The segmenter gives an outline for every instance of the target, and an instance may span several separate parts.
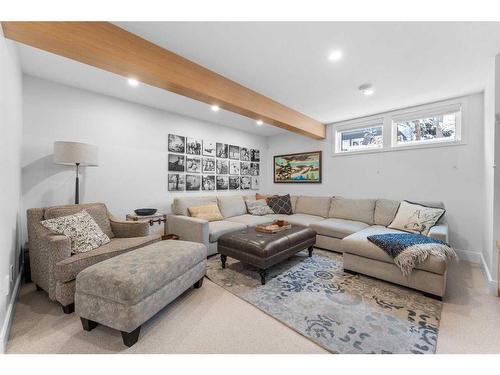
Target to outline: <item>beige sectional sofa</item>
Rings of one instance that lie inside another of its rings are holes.
[[[277,219],[284,219],[293,224],[308,226],[317,232],[316,247],[342,253],[344,254],[344,270],[360,273],[420,290],[434,296],[442,297],[445,293],[447,264],[438,258],[431,256],[417,267],[409,277],[403,276],[389,255],[375,245],[368,241],[367,237],[373,234],[400,232],[386,227],[392,222],[399,205],[399,201],[383,199],[350,199],[339,197],[301,196],[291,196],[293,215],[278,215],[254,216],[247,213],[245,199],[256,199],[253,195],[237,196],[212,196],[175,198],[172,207],[172,214],[167,216],[169,231],[179,235],[181,239],[203,243],[207,246],[208,255],[217,254],[217,240],[221,235]],[[187,208],[208,203],[217,203],[224,219],[213,222],[190,217]],[[428,236],[448,242],[448,228],[444,214],[437,225],[431,228]],[[419,202],[425,205],[444,208],[442,202]]]

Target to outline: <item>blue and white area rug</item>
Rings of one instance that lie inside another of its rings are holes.
[[[267,285],[261,286],[258,272],[254,267],[244,264],[231,258],[227,259],[227,268],[222,270],[219,255],[210,258],[208,263],[207,278],[260,309],[333,353],[435,353],[442,303],[424,296],[418,292],[368,277],[351,275],[343,272],[342,259],[341,255],[315,249],[313,257],[308,259],[306,252],[302,252],[269,270]]]

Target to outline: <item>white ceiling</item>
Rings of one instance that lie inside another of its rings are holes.
[[[366,22],[360,23],[327,22],[323,23],[289,23],[146,22],[120,22],[116,24],[157,44],[181,55],[320,121],[327,123],[480,91],[485,88],[489,59],[500,53],[500,23],[433,23],[429,22],[407,23]],[[58,56],[19,44],[23,70],[28,74],[208,121],[267,136],[282,133],[282,130],[269,126],[258,127],[254,121],[226,111],[211,112],[206,104],[182,97],[147,85],[131,88],[122,77]],[[362,96],[357,89],[362,83],[372,83],[376,91],[372,97]],[[343,58],[337,63],[330,62],[327,57],[330,51],[339,48],[344,52]]]

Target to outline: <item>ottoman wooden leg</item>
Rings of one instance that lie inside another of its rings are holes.
[[[139,337],[141,326],[139,326],[133,331],[129,333],[122,331],[121,332],[122,337],[124,345],[128,347],[130,347],[137,343]]]
[[[312,257],[313,249],[315,247],[312,246],[308,248],[309,255],[307,256]]]
[[[97,327],[98,323],[94,321],[86,319],[81,317],[81,322],[84,330],[86,331],[90,331]]]
[[[64,306],[62,306],[63,312],[66,314],[70,314],[74,312],[75,311],[75,307],[74,303]]]
[[[38,291],[43,291],[43,290],[39,285],[35,284],[37,292]]]
[[[201,279],[197,281],[194,285],[194,288],[201,288],[203,284],[204,277],[201,278]]]
[[[260,270],[261,284],[264,285],[265,285],[266,281],[267,272],[264,268],[263,270]]]
[[[226,255],[222,255],[221,253],[221,258],[222,268],[224,269],[226,267],[226,263],[227,257]]]

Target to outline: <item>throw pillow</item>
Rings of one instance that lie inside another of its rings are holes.
[[[288,193],[287,195],[281,196],[272,196],[267,198],[267,202],[269,206],[273,211],[276,214],[281,214],[290,215],[293,213],[291,201],[290,196]]]
[[[215,204],[211,204],[189,207],[188,209],[190,216],[193,217],[203,219],[209,221],[209,222],[223,220],[223,217],[219,209],[217,204],[213,203]]]
[[[255,199],[258,200],[265,200],[270,196],[266,195],[265,195],[258,193],[255,194]]]
[[[246,203],[248,211],[251,215],[261,216],[269,214],[274,214],[274,211],[268,206],[266,201],[264,200],[247,200]]]
[[[64,235],[70,238],[71,242],[71,249],[72,253],[82,253],[90,251],[110,242],[110,238],[102,231],[97,223],[87,211],[83,210],[72,215],[63,216],[56,218],[41,221],[42,225],[55,233]]]
[[[435,225],[446,211],[441,208],[428,207],[426,206],[406,201],[402,201],[399,206],[398,210],[395,217],[392,222],[388,227],[394,229],[396,229],[412,233],[418,233],[423,235],[427,235],[431,227]]]

